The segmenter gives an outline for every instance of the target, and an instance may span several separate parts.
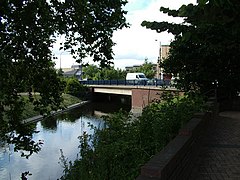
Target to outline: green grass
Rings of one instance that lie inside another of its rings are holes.
[[[63,94],[64,102],[62,103],[66,106],[67,106],[81,102],[82,101],[78,98],[74,96],[67,94]]]
[[[23,112],[23,119],[29,118],[35,116],[39,115],[39,112],[35,111],[34,110],[33,104],[29,102],[28,101],[25,105],[25,110]],[[67,94],[63,94],[63,96],[64,100],[62,105],[65,107],[67,107],[67,106],[81,102],[82,101],[78,98],[74,96]],[[23,96],[23,97],[27,99],[27,96]]]

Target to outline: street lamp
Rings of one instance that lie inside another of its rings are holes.
[[[159,41],[158,55],[159,54],[157,62],[157,78],[163,79],[163,75],[162,62],[162,50],[161,41]],[[154,41],[158,41],[157,39]]]
[[[60,54],[60,71],[61,69],[61,55],[66,51],[62,51]]]
[[[62,51],[60,54],[60,70],[61,68],[61,55],[66,52],[71,52],[69,51]]]

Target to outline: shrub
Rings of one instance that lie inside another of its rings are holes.
[[[77,78],[66,78],[66,82],[65,93],[68,94],[78,97],[84,98],[87,90],[87,87],[81,84],[80,83]]]
[[[161,150],[177,133],[180,127],[190,119],[193,113],[202,109],[203,107],[203,102],[202,98],[189,95],[182,97],[175,97],[167,94],[162,102],[158,103],[157,102],[153,103],[144,109],[141,117],[134,121],[130,115],[121,111],[110,116],[104,117],[105,127],[101,129],[92,126],[96,132],[92,135],[89,135],[85,133],[80,137],[80,158],[74,161],[74,163],[70,162],[68,166],[64,161],[65,173],[60,179],[86,179],[90,180],[97,179],[135,179],[140,172],[140,167],[146,162],[155,154]]]
[[[139,119],[140,119],[140,129],[141,141],[144,148],[145,146],[145,151],[150,154],[154,154],[158,152],[171,140],[177,135],[179,129],[190,120],[193,114],[198,111],[203,111],[203,98],[197,95],[193,96],[191,94],[183,96],[172,96],[171,94],[167,94],[160,103],[153,103],[144,109],[142,115]]]

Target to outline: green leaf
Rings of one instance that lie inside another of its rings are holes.
[[[197,3],[201,5],[204,5],[208,2],[210,1],[208,0],[197,0]]]

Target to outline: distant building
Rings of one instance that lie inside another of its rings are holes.
[[[161,79],[170,79],[168,78],[172,79],[171,78],[170,76],[172,75],[167,75],[163,73],[162,62],[167,58],[169,54],[170,46],[168,45],[161,45],[159,49],[159,55],[157,63],[157,67],[156,72],[157,70],[156,77],[156,78]]]
[[[171,79],[171,75],[169,74],[167,74],[163,73],[163,71],[162,62],[167,58],[169,54],[170,46],[168,45],[161,45],[159,49],[159,58],[158,56],[157,64],[153,64],[153,70],[156,72],[155,77],[155,78],[160,79]],[[140,67],[142,66],[140,65],[135,65],[133,66],[129,66],[125,67],[126,72],[130,72],[135,70]]]
[[[72,65],[71,68],[65,68],[61,69],[63,70],[63,76],[66,77],[75,77],[80,80],[82,80],[82,76],[83,72],[82,74],[82,69],[81,65]]]
[[[71,68],[74,69],[81,69],[81,65],[72,65]]]
[[[138,68],[142,66],[143,65],[134,65],[132,66],[126,66],[125,69],[127,73],[130,72],[134,71]],[[157,64],[153,64],[153,71],[155,71],[157,75],[157,68],[158,65]],[[155,77],[156,77],[156,76],[155,75]]]
[[[132,65],[134,66],[129,66],[125,67],[125,69],[127,73],[135,70],[140,67],[142,66],[140,65]]]

